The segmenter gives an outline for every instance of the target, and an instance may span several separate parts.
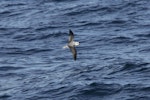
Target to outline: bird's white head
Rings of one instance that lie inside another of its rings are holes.
[[[79,42],[75,42],[75,46],[78,46],[79,44]]]

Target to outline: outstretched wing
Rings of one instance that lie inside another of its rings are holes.
[[[74,35],[74,34],[70,29],[69,31],[69,42],[73,41]]]
[[[75,48],[76,47],[69,47],[73,55],[74,60],[76,60],[77,56],[77,52]]]

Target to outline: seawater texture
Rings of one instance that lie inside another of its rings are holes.
[[[0,100],[150,100],[150,0],[1,0],[0,3]],[[69,49],[65,50],[61,48],[67,44],[69,28],[75,33],[75,40],[80,42],[80,46],[76,47],[78,54],[77,61],[74,61],[71,53]]]

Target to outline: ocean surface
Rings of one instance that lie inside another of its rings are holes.
[[[0,3],[0,100],[150,100],[150,0],[1,0]],[[68,40],[69,29],[73,30],[75,37],[75,41],[79,41],[80,45],[76,47],[77,51],[77,60],[74,62],[72,54],[69,49],[62,49],[63,46],[67,44]]]

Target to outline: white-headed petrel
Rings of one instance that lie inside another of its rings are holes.
[[[80,45],[79,44],[79,42],[76,42],[72,39],[74,39],[74,34],[70,29],[69,32],[69,40],[67,45],[62,48],[70,48],[71,51],[73,55],[74,60],[76,60],[77,56],[77,51],[75,47],[76,46]]]

